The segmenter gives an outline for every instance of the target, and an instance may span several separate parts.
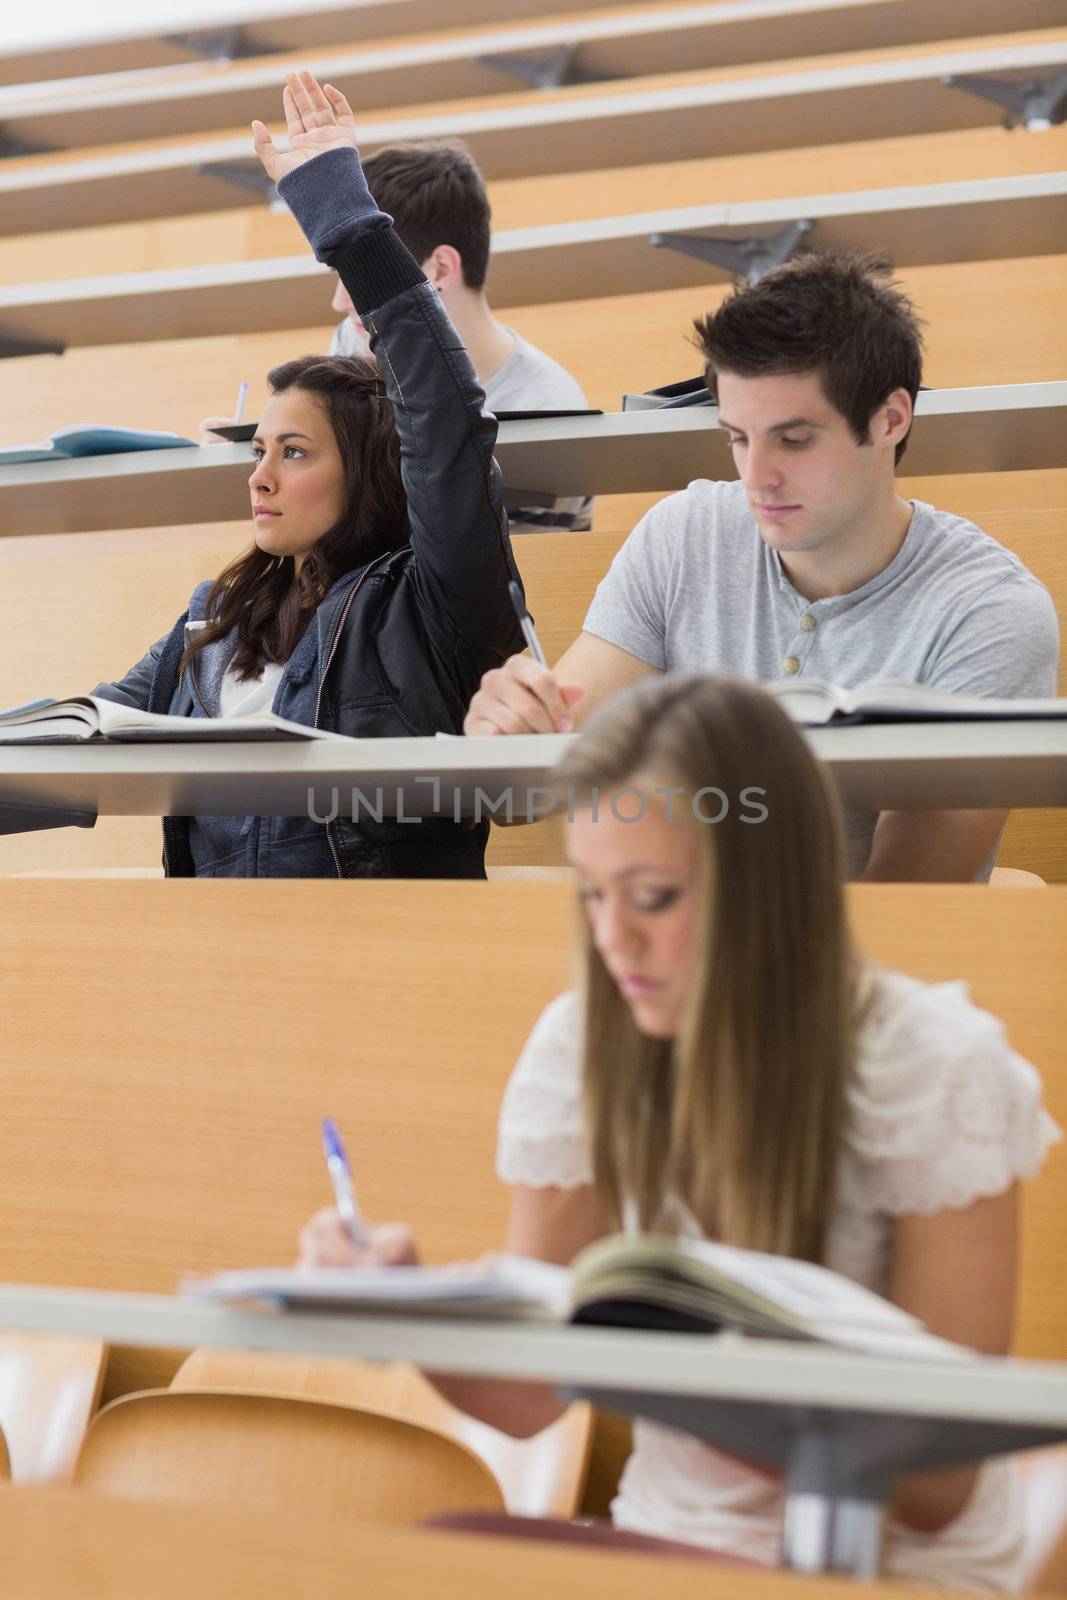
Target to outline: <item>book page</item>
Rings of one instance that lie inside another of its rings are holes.
[[[849,711],[851,707],[847,693],[826,681],[817,679],[803,680],[794,679],[789,681],[777,681],[763,685],[777,700],[793,721],[799,724],[821,725],[830,721],[836,711]]]
[[[211,1303],[235,1303],[264,1300],[291,1307],[325,1305],[344,1310],[382,1311],[391,1308],[446,1315],[468,1311],[480,1314],[520,1313],[552,1317],[562,1316],[570,1277],[569,1270],[537,1260],[503,1254],[441,1267],[411,1267],[330,1269],[268,1268],[219,1272],[211,1277],[187,1280],[179,1289],[183,1297]]]

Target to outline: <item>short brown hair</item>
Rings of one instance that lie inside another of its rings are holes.
[[[858,444],[868,443],[870,418],[896,388],[907,390],[914,404],[922,379],[922,324],[912,304],[893,277],[888,263],[862,252],[838,254],[807,253],[773,270],[754,283],[739,287],[712,315],[695,323],[696,335],[705,358],[709,391],[715,396],[717,373],[728,372],[747,377],[807,373],[817,373],[827,399],[845,417]],[[908,440],[897,445],[896,458],[899,462]]]
[[[393,217],[397,234],[420,264],[440,245],[451,245],[461,256],[464,283],[471,289],[482,289],[487,276],[490,250],[491,216],[484,178],[468,148],[459,140],[436,140],[389,145],[369,155],[363,163],[369,188],[380,209]]]

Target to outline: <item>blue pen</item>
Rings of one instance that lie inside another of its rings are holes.
[[[366,1248],[368,1241],[365,1228],[355,1192],[351,1170],[343,1144],[336,1126],[332,1119],[324,1118],[322,1124],[322,1143],[327,1167],[338,1211],[354,1244],[360,1248]]]

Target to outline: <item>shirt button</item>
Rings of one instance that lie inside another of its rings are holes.
[[[803,614],[799,620],[799,625],[802,631],[810,633],[816,629],[817,623],[815,618],[810,614]]]
[[[794,656],[789,656],[784,659],[783,664],[784,671],[791,676],[799,671],[800,665],[799,659]]]

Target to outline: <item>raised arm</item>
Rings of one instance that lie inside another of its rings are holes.
[[[369,333],[396,418],[419,592],[428,622],[447,645],[459,641],[504,658],[523,643],[507,594],[507,581],[518,578],[510,546],[499,471],[493,458],[496,420],[483,412],[484,396],[464,348],[434,290],[371,197],[359,160],[353,114],[344,95],[305,72],[289,74],[283,96],[290,149],[279,153],[263,123],[252,123],[256,152],[321,260],[336,269]]]

